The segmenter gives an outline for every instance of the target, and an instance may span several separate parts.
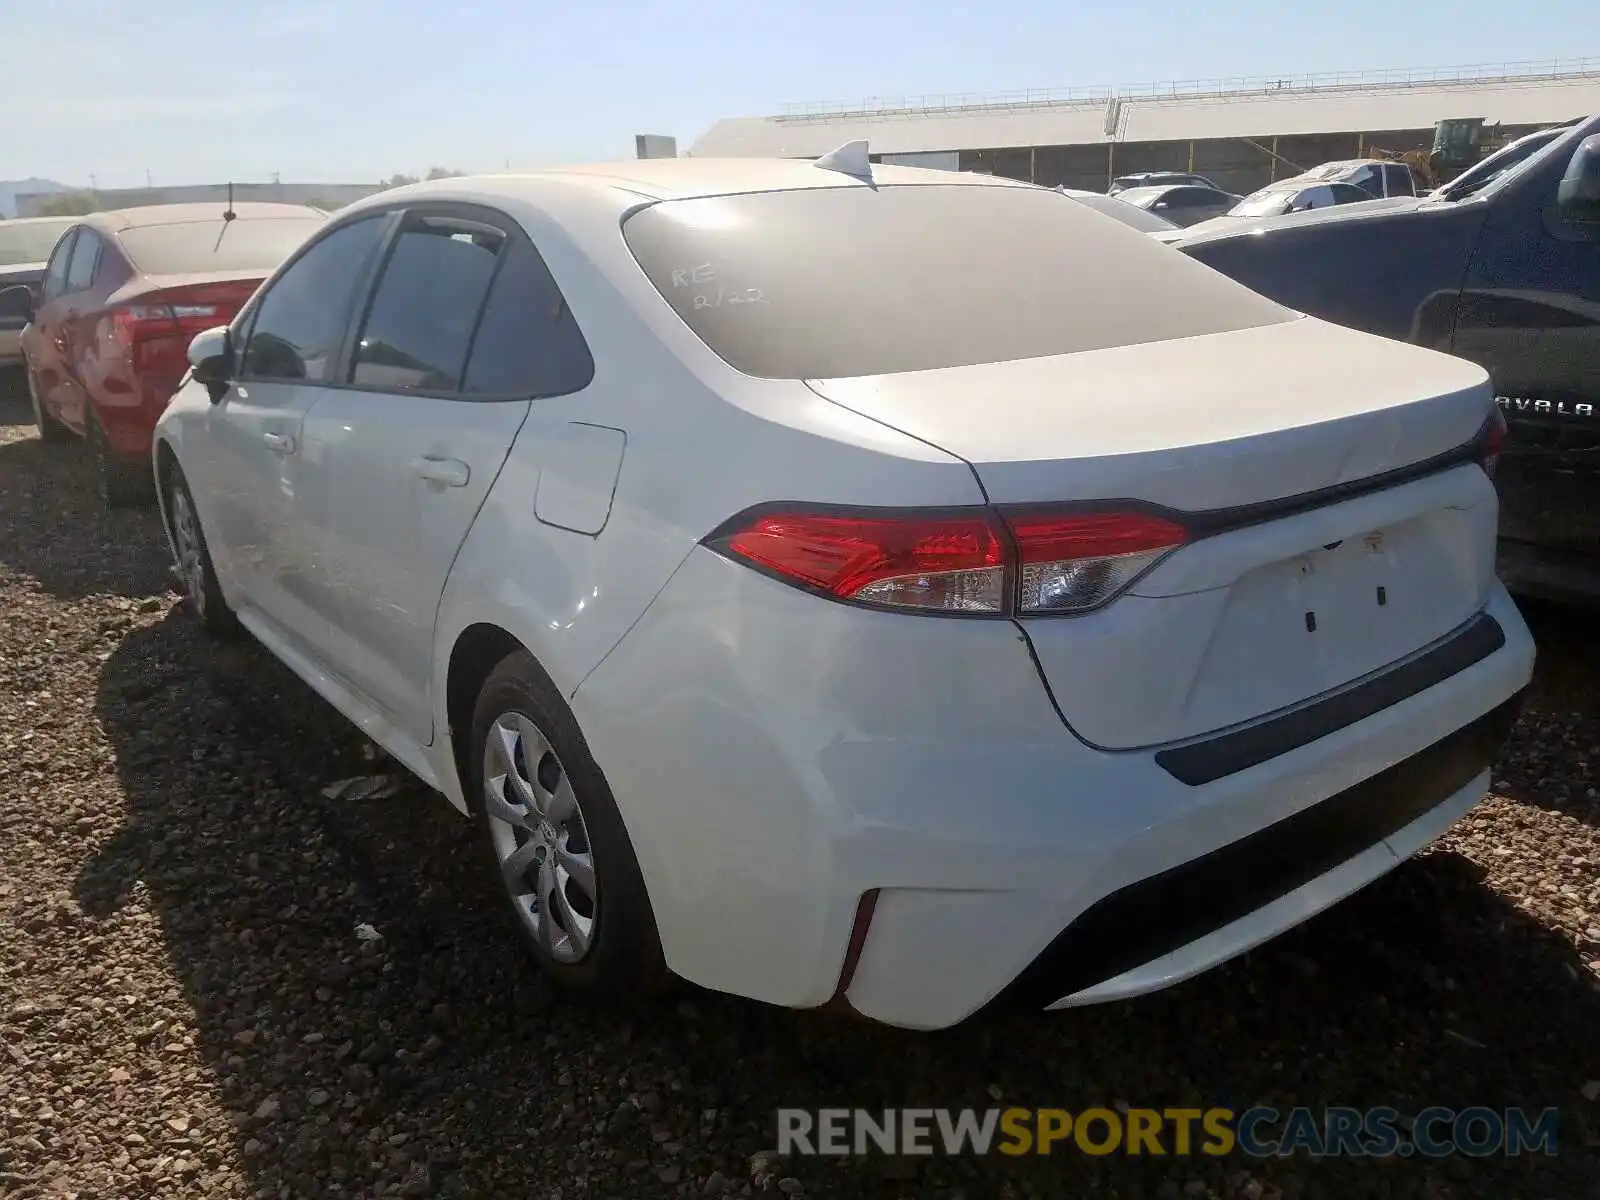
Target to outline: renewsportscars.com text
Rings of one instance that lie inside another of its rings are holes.
[[[1235,1153],[1260,1158],[1302,1155],[1313,1157],[1507,1156],[1557,1153],[1558,1110],[1428,1107],[1409,1117],[1392,1108],[1252,1108],[1236,1112],[1227,1108],[1090,1108],[1079,1110],[1015,1107],[1004,1109],[782,1109],[777,1112],[779,1154],[818,1155],[1042,1155],[1061,1153],[1143,1156],[1229,1155]]]

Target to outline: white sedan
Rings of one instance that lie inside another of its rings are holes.
[[[242,627],[482,829],[482,852],[538,964],[570,991],[622,994],[674,977],[781,1006],[839,1005],[901,1027],[943,1028],[993,1003],[1055,1008],[1149,992],[1224,961],[1336,902],[1424,846],[1477,802],[1534,662],[1530,636],[1493,572],[1499,420],[1484,371],[1463,361],[1296,315],[1120,223],[1044,189],[996,178],[882,166],[848,152],[819,162],[673,159],[432,182],[382,193],[340,212],[264,285],[233,324],[195,339],[192,374],[160,421],[154,454],[167,529],[191,606],[210,631]]]

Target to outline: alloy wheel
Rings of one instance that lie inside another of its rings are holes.
[[[529,717],[519,712],[506,712],[491,724],[485,744],[483,773],[486,815],[503,882],[519,917],[540,948],[554,961],[570,965],[584,959],[594,944],[599,897],[592,846],[578,797],[550,742]]]
[[[172,488],[171,499],[174,548],[176,553],[178,573],[183,582],[186,595],[197,616],[205,618],[207,604],[204,559],[198,521],[186,491],[182,486]]]

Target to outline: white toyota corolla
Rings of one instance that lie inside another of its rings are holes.
[[[484,851],[538,963],[568,989],[614,994],[675,976],[788,1007],[838,1004],[903,1027],[941,1028],[995,1002],[1056,1008],[1149,992],[1224,961],[1339,900],[1423,847],[1479,800],[1535,658],[1528,631],[1493,573],[1497,505],[1491,475],[1503,426],[1478,366],[1292,313],[1120,223],[1041,188],[985,177],[869,165],[859,144],[820,161],[664,160],[432,182],[385,192],[340,212],[264,285],[232,325],[195,339],[192,373],[161,420],[154,451],[167,529],[191,605],[213,632],[241,625],[400,761],[482,825]]]

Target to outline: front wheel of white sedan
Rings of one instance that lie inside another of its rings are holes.
[[[471,744],[477,815],[497,882],[523,939],[543,972],[561,989],[600,999],[653,990],[666,980],[657,930],[635,854],[610,790],[560,694],[530,654],[518,651],[502,660],[484,684],[474,712]]]
[[[191,609],[207,633],[220,637],[233,635],[238,627],[237,618],[226,602],[217,579],[195,505],[180,468],[174,465],[166,473],[165,481],[167,510],[171,526],[176,574]]]

